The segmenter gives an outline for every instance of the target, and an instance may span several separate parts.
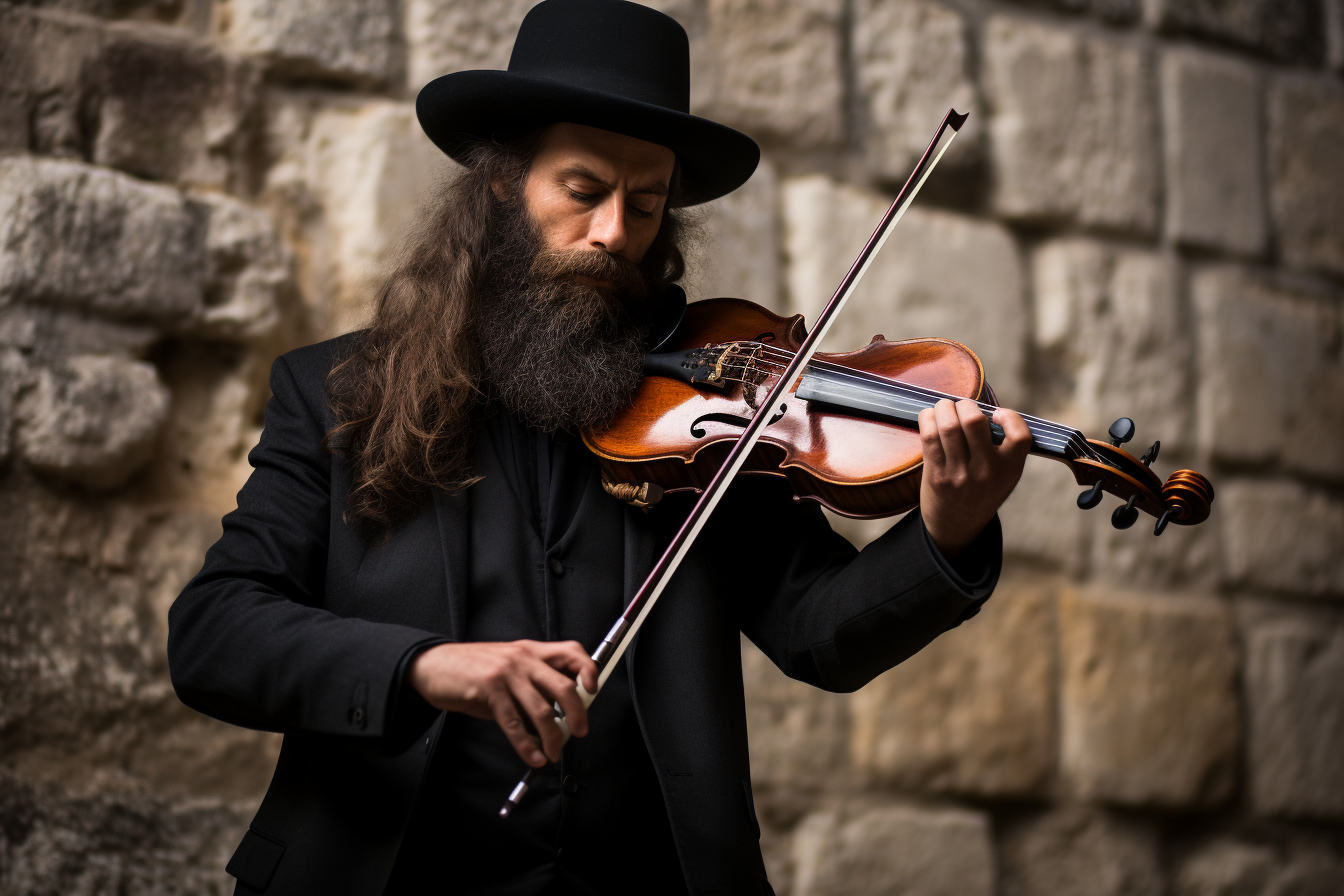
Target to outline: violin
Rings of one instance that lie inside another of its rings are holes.
[[[775,475],[789,480],[797,499],[811,499],[845,517],[886,518],[917,506],[923,457],[917,426],[918,413],[943,398],[976,400],[988,418],[998,405],[979,359],[971,349],[951,339],[929,338],[889,341],[879,335],[866,347],[843,353],[817,353],[769,415],[761,435],[742,467],[742,475]],[[720,298],[690,304],[672,336],[646,358],[644,378],[631,404],[604,432],[585,434],[585,442],[599,459],[607,490],[646,507],[667,492],[704,490],[807,335],[802,315],[784,318],[744,299]],[[1116,529],[1130,528],[1142,511],[1157,518],[1153,533],[1160,535],[1169,523],[1192,526],[1207,519],[1215,492],[1203,474],[1179,469],[1164,482],[1150,469],[1161,448],[1157,441],[1138,459],[1120,447],[1134,436],[1134,421],[1122,416],[1110,429],[1111,441],[1092,440],[1070,426],[1023,414],[1034,442],[1030,453],[1067,464],[1084,490],[1078,506],[1091,509],[1109,492],[1124,501],[1111,516]],[[991,422],[992,439],[1002,441],[1002,430]]]

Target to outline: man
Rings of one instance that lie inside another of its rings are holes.
[[[264,435],[250,458],[255,468],[217,544],[170,612],[170,667],[183,702],[232,723],[286,734],[273,784],[229,867],[241,893],[768,893],[749,781],[738,633],[743,631],[789,675],[832,690],[853,690],[975,612],[997,580],[1000,546],[996,509],[1018,480],[1030,437],[1011,411],[996,416],[1008,435],[997,449],[976,406],[944,402],[919,420],[926,463],[920,510],[858,554],[778,478],[735,483],[590,713],[576,698],[576,678],[592,692],[597,672],[589,656],[689,509],[690,496],[670,495],[645,515],[605,494],[596,461],[577,436],[612,420],[640,383],[642,357],[678,320],[680,206],[721,196],[747,180],[759,156],[749,137],[688,114],[687,37],[671,18],[621,0],[545,0],[523,22],[508,72],[465,72],[439,79],[422,91],[417,108],[428,135],[466,166],[384,290],[370,330],[287,354],[275,363]],[[526,763],[540,771],[532,792],[508,822],[496,812]],[[577,738],[562,750],[551,702],[560,703]]]

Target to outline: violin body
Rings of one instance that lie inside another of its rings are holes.
[[[907,426],[817,409],[814,403],[797,399],[794,385],[743,466],[742,474],[783,476],[789,480],[797,497],[815,500],[841,515],[858,518],[884,518],[917,506],[923,453],[918,432]],[[584,435],[588,447],[597,455],[608,481],[631,483],[652,482],[668,492],[703,489],[717,471],[767,390],[750,382],[734,382],[724,391],[707,390],[673,378],[646,375],[631,405],[603,432]],[[953,340],[934,338],[889,342],[878,339],[857,351],[817,355],[815,359],[963,397],[980,398],[988,394],[983,367],[972,350]],[[680,350],[745,341],[764,343],[787,352],[796,352],[806,335],[802,315],[785,318],[742,299],[720,298],[690,304],[678,329],[662,349]]]
[[[910,510],[919,503],[923,450],[917,428],[918,411],[942,397],[974,399],[989,416],[995,399],[978,357],[968,347],[949,339],[927,338],[890,342],[877,335],[866,347],[846,353],[818,353],[774,409],[740,471],[745,474],[788,478],[797,499],[813,499],[842,516],[877,519]],[[585,433],[584,441],[599,459],[608,489],[640,506],[648,506],[649,483],[662,492],[702,491],[717,473],[785,365],[808,337],[801,314],[786,318],[743,299],[719,298],[690,304],[673,335],[646,362],[646,375],[629,407],[602,433]],[[1208,517],[1214,489],[1205,477],[1191,470],[1178,470],[1165,483],[1150,469],[1161,443],[1138,459],[1119,446],[1133,435],[1133,422],[1123,417],[1111,428],[1112,442],[1089,439],[1075,429],[1023,414],[1033,437],[1032,453],[1066,463],[1080,485],[1093,487],[1078,498],[1080,508],[1094,507],[1105,491],[1127,500],[1111,518],[1118,528],[1129,528],[1141,511],[1160,518],[1155,533],[1171,522],[1194,526]]]

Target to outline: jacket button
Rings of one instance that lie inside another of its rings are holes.
[[[563,576],[564,572],[564,567],[562,563],[558,558],[552,557],[548,562],[548,566],[552,574],[557,577]]]
[[[365,723],[365,711],[361,708],[355,707],[351,715],[351,719],[354,725],[362,729]]]
[[[579,788],[576,778],[572,775],[566,775],[563,780],[562,784],[564,791],[568,794],[575,794]]]

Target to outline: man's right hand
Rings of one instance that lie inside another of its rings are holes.
[[[407,681],[432,707],[496,721],[520,757],[535,768],[559,760],[564,738],[554,719],[553,701],[560,704],[571,732],[580,738],[588,733],[586,708],[577,694],[576,678],[590,694],[597,692],[598,668],[577,641],[547,642],[523,640],[512,642],[443,643],[418,655],[407,672]],[[522,714],[529,718],[540,739],[528,731]]]

